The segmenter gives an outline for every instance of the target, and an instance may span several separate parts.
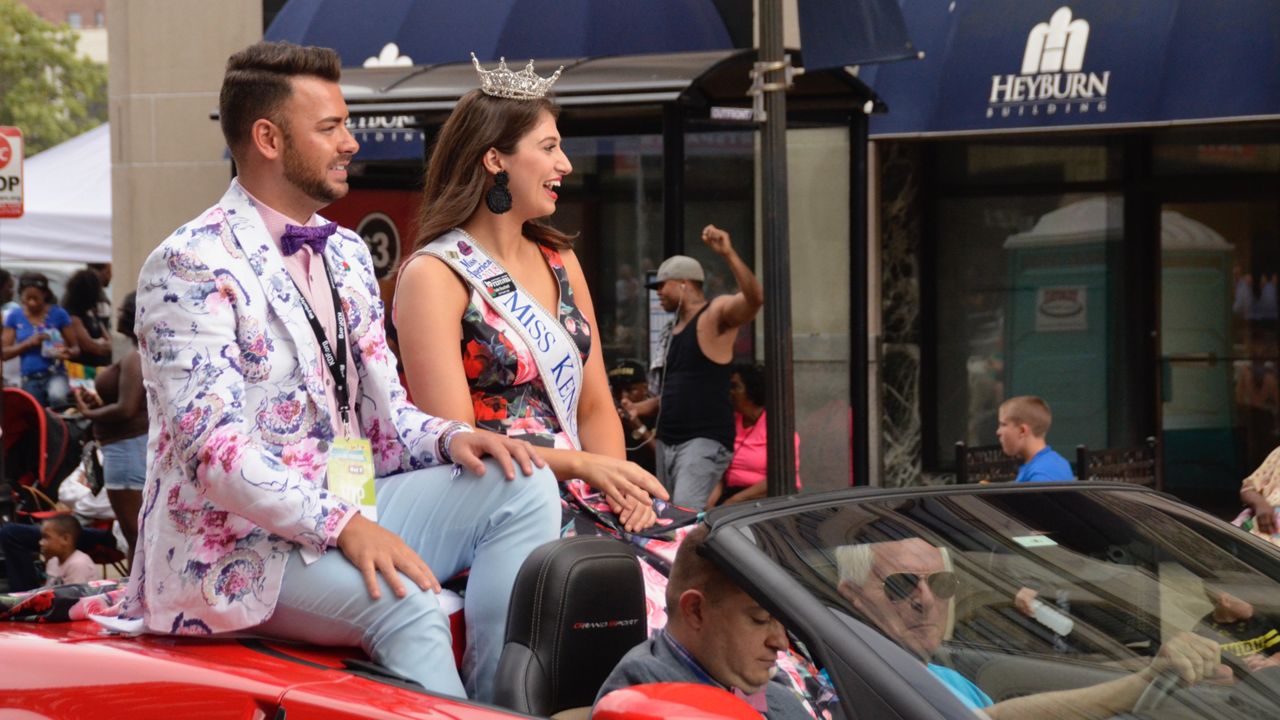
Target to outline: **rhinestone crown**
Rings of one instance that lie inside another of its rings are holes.
[[[482,92],[490,96],[522,100],[537,99],[545,97],[564,69],[563,65],[549,78],[542,78],[535,73],[532,59],[523,70],[516,72],[509,71],[504,58],[500,58],[497,70],[484,70],[474,53],[470,53],[473,63],[480,77]]]

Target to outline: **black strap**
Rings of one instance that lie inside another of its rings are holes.
[[[323,328],[310,304],[295,282],[295,287],[299,292],[299,299],[308,321],[318,341],[323,359],[335,384],[335,389],[344,432],[349,428],[349,388],[347,376],[347,364],[346,319],[342,304],[331,275],[327,261],[321,253],[319,257],[324,265],[326,278],[330,290],[335,313],[335,319],[337,347],[336,355]]]

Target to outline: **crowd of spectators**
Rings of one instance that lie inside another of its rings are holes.
[[[3,387],[24,391],[28,401],[5,404],[15,416],[5,429],[25,435],[7,438],[6,447],[18,443],[36,446],[35,454],[51,455],[49,444],[66,442],[65,453],[85,460],[69,477],[38,478],[23,467],[8,467],[0,487],[5,510],[0,516],[0,533],[7,588],[12,593],[46,585],[83,582],[100,574],[89,554],[101,547],[112,548],[131,560],[145,471],[147,430],[145,398],[136,350],[122,358],[113,358],[112,306],[107,291],[112,276],[110,263],[91,263],[69,275],[60,299],[54,292],[56,285],[42,272],[11,273],[0,268],[0,348],[4,358]],[[133,293],[124,300],[115,328],[132,341]],[[57,417],[62,432],[54,436],[48,429],[53,417],[47,417],[42,432],[40,423],[18,422],[18,414],[33,416],[41,412]],[[119,541],[111,529],[116,516],[121,518]],[[39,492],[17,488],[24,483]]]

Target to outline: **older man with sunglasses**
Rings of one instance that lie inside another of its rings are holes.
[[[954,597],[960,585],[942,550],[919,537],[902,540],[842,546],[835,551],[839,575],[838,590],[858,612],[877,626],[889,638],[924,661],[931,672],[968,706],[998,720],[1010,718],[1081,717],[1085,718],[1108,717],[1130,711],[1154,678],[1170,670],[1189,683],[1230,672],[1221,663],[1218,643],[1187,633],[1178,634],[1165,643],[1147,668],[1127,676],[1089,687],[1041,693],[995,703],[981,688],[954,670],[929,662],[944,640],[949,600]]]

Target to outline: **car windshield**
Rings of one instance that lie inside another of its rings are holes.
[[[861,621],[932,667],[928,668],[971,707],[995,703],[997,717],[1042,717],[1063,709],[1069,717],[1101,697],[1101,709],[1080,714],[1106,717],[1134,711],[1156,717],[1229,718],[1277,717],[1280,706],[1280,553],[1220,522],[1208,520],[1153,492],[1077,488],[987,488],[893,494],[880,499],[839,499],[730,521],[752,537],[756,546],[843,621]],[[1211,639],[1221,646],[1223,666],[1207,662],[1191,683],[1176,680],[1178,656],[1204,650],[1203,640]],[[1050,691],[1079,689],[1092,694],[1039,695]]]

